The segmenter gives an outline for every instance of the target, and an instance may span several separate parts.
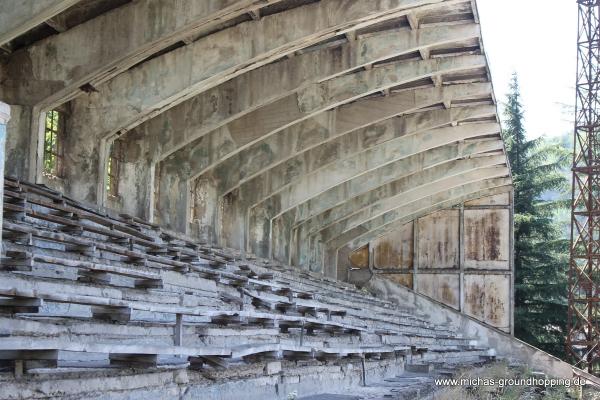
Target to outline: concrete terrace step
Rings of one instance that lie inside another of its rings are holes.
[[[13,183],[9,184],[12,210],[3,228],[5,249],[0,278],[0,322],[8,328],[0,328],[0,365],[38,377],[59,376],[68,379],[99,374],[109,377],[134,369],[139,376],[149,376],[171,370],[203,369],[203,374],[217,374],[216,381],[228,376],[256,374],[254,379],[269,379],[280,363],[288,363],[282,384],[296,376],[318,380],[324,372],[337,375],[342,371],[358,378],[357,371],[350,373],[350,368],[365,368],[366,378],[378,369],[383,372],[400,368],[406,363],[425,363],[447,366],[476,364],[490,356],[490,352],[477,346],[477,342],[458,333],[456,327],[433,324],[417,312],[374,297],[348,284],[230,249],[203,244],[132,217],[96,211],[46,189]],[[409,393],[414,385],[414,377],[404,377],[404,382],[385,382],[397,393]]]
[[[344,293],[347,295],[348,295],[348,293]],[[237,280],[239,277],[236,277]],[[331,291],[331,287],[329,287],[330,289]],[[414,317],[413,315],[412,317]],[[97,261],[97,260],[96,259],[96,261]],[[407,315],[407,317],[408,317],[408,316]]]

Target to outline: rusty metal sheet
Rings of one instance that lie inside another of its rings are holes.
[[[510,307],[510,275],[486,275],[466,274],[464,277],[465,281],[464,302],[466,314],[478,319],[488,324],[508,332],[509,331],[510,317],[509,311]]]
[[[362,268],[367,269],[369,266],[369,245],[366,245],[352,252],[349,257],[349,260],[353,268]]]
[[[465,258],[465,268],[485,269],[487,270],[496,269],[509,270],[509,262],[510,244],[509,240],[510,226],[509,210],[503,209],[497,209],[493,210],[464,210],[464,236]]]
[[[482,198],[470,201],[464,203],[465,207],[474,206],[502,205],[510,205],[510,198],[509,193],[502,193],[497,195],[484,197]]]
[[[442,210],[419,219],[418,224],[418,268],[458,268],[459,260],[459,210]]]
[[[394,282],[406,287],[411,288],[413,287],[413,274],[386,274],[384,276]]]
[[[413,265],[413,224],[412,222],[403,226],[402,228],[372,242],[371,245],[373,249],[374,257],[374,267],[384,269],[412,269]]]
[[[460,301],[459,274],[417,274],[416,278],[417,282],[417,291],[431,298],[458,310]]]

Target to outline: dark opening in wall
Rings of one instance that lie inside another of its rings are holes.
[[[115,140],[112,144],[110,150],[107,166],[106,189],[109,196],[118,197],[119,195],[119,185],[120,173],[121,165],[123,161],[123,143],[119,140]]]
[[[64,153],[65,118],[64,113],[56,110],[51,110],[46,113],[44,139],[44,174],[54,177],[63,177]]]

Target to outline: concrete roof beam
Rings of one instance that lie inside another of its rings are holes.
[[[509,173],[508,167],[504,166],[494,166],[486,168],[470,170],[457,175],[453,175],[449,174],[441,179],[431,181],[424,179],[418,179],[424,177],[416,177],[414,186],[409,189],[394,196],[372,204],[367,208],[360,210],[345,218],[337,221],[333,224],[323,228],[315,233],[323,241],[327,242],[343,234],[349,230],[366,222],[379,217],[386,218],[387,214],[404,205],[412,202],[416,202],[428,196],[447,191],[451,193],[451,191],[474,182],[484,181],[488,179],[508,177]]]
[[[129,146],[144,149],[138,154],[148,154],[144,159],[130,160],[136,170],[147,169],[146,157],[153,164],[215,130],[265,106],[292,94],[312,83],[323,81],[356,69],[361,63],[374,61],[413,51],[422,46],[442,45],[451,41],[479,37],[479,26],[468,23],[447,28],[423,29],[416,31],[398,30],[378,32],[360,39],[355,44],[345,44],[340,47],[312,51],[289,60],[283,60],[260,67],[206,91],[168,110],[133,130],[130,134],[121,134],[121,140],[127,141]],[[118,114],[95,113],[86,97],[72,102],[73,113],[70,119],[71,130],[81,134],[89,144],[86,148],[91,159],[99,158],[95,173],[101,180],[106,170],[106,155],[96,153],[96,148],[107,149],[114,138],[105,136],[98,147],[94,136],[100,133],[110,131],[121,124],[122,119],[137,113],[137,109],[119,107]],[[80,174],[70,177],[77,186],[84,186],[95,179],[87,174]],[[139,203],[133,199],[126,199],[127,211],[132,213]],[[97,198],[105,202],[104,185],[97,185]]]
[[[360,226],[365,232],[357,235],[345,235],[328,242],[329,248],[339,248],[344,245],[348,245],[352,248],[358,248],[370,241],[384,235],[394,229],[390,226],[398,222],[403,224],[441,209],[452,207],[463,202],[488,196],[495,194],[509,192],[512,188],[512,180],[509,178],[495,178],[469,184],[450,192],[443,194],[438,193],[426,199],[422,199],[418,202],[410,204],[399,209],[395,212],[398,218],[381,218],[376,221],[371,221],[364,226]],[[357,233],[360,229],[355,230]]]
[[[304,225],[310,229],[321,224],[320,218],[325,222],[329,220],[324,214],[331,213],[333,217],[338,214],[340,209],[345,210],[345,203],[352,204],[355,200],[360,204],[362,196],[369,196],[387,185],[395,182],[420,171],[433,170],[437,167],[451,169],[456,168],[455,164],[461,161],[450,157],[444,158],[444,154],[457,154],[457,150],[447,151],[443,146],[436,149],[400,160],[355,178],[318,195],[301,204],[289,212],[294,212],[294,229],[300,229]],[[474,162],[473,169],[481,165],[498,165],[506,162],[506,158],[503,154],[491,155],[485,155],[485,157],[475,157],[478,153],[474,153],[466,157]],[[414,168],[401,175],[395,175],[395,171],[403,168],[404,163],[415,166]],[[458,147],[454,144],[446,147]]]
[[[157,204],[172,204],[167,210],[158,210],[157,217],[163,222],[175,229],[186,229],[188,218],[185,213],[175,210],[187,210],[189,198],[180,193],[190,193],[190,180],[214,168],[239,152],[294,124],[340,104],[393,85],[398,79],[409,81],[446,70],[459,70],[476,64],[485,63],[485,58],[481,56],[462,56],[423,61],[399,62],[375,69],[342,76],[311,86],[300,93],[292,95],[266,106],[206,135],[172,155],[161,164],[156,178],[159,186]],[[408,102],[422,100],[411,95]]]
[[[388,0],[379,2],[375,9],[370,0],[323,0],[318,2],[264,17],[259,20],[240,24],[199,39],[189,45],[171,51],[124,72],[98,88],[99,92],[87,98],[91,110],[104,109],[110,120],[96,126],[107,136],[123,129],[128,130],[178,104],[208,89],[249,71],[272,62],[298,50],[348,31],[403,15],[410,9],[421,6],[433,7],[440,3],[448,3],[454,0]]]
[[[482,84],[456,85],[439,88],[420,89],[399,93],[385,98],[374,99],[362,100],[347,106],[349,111],[340,119],[336,119],[336,126],[341,132],[350,131],[372,122],[371,118],[375,120],[388,118],[399,113],[417,110],[439,102],[448,97],[455,97],[463,99],[476,98],[483,96],[490,96],[492,86],[488,83]],[[164,164],[158,170],[157,178],[159,187],[165,189],[159,190],[157,201],[162,206],[156,208],[158,220],[174,228],[185,229],[189,215],[186,210],[190,209],[189,199],[185,194],[190,193],[191,183],[188,178],[194,170],[201,170],[203,159],[221,161],[223,151],[231,152],[234,147],[229,145],[220,146],[218,142],[205,141],[206,145],[198,146],[196,151],[191,146],[186,149],[191,156],[180,157],[180,162],[171,162],[171,167],[165,168]],[[216,225],[217,221],[212,222],[212,217],[207,214],[213,214],[210,207],[205,209],[206,218],[199,219],[207,224]],[[227,172],[235,174],[235,171],[252,172],[247,166],[234,166]],[[272,153],[288,154],[291,152],[278,145],[277,150]],[[468,107],[457,109],[456,117],[460,118],[460,113],[468,113]],[[241,133],[247,134],[248,124],[244,124],[239,127]],[[207,201],[207,205],[215,205],[218,199]],[[258,163],[262,156],[251,157]],[[255,190],[262,194],[262,190],[255,187],[251,192]],[[317,145],[323,140],[317,140],[313,145]],[[259,123],[254,129],[262,129]],[[369,118],[365,118],[366,113],[369,113]],[[285,116],[277,115],[281,118],[287,118]],[[167,203],[170,207],[163,207]],[[287,144],[292,142],[284,140]],[[214,146],[214,150],[210,150]]]
[[[240,118],[188,145],[164,161],[164,171],[181,171],[187,174],[186,179],[191,179],[205,173],[239,152],[292,125],[324,111],[394,85],[415,80],[444,71],[467,69],[474,65],[483,65],[486,59],[481,56],[462,56],[443,59],[420,61],[398,62],[368,71],[364,71],[342,76],[317,84],[313,84],[297,93],[270,104]],[[181,165],[187,165],[187,170],[182,171]]]
[[[436,182],[449,177],[461,176],[467,173],[504,164],[505,169],[505,159],[501,156],[487,156],[485,157],[455,160],[441,164],[400,177],[393,181],[377,187],[367,192],[352,198],[309,219],[300,224],[295,224],[294,229],[301,229],[311,234],[323,229],[366,208],[392,198],[396,201],[395,197],[413,189],[424,182]]]
[[[27,68],[14,68],[15,72],[5,84],[3,97],[19,104],[40,105],[44,107],[54,107],[83,93],[78,89],[87,83],[96,87],[159,51],[173,44],[245,13],[258,4],[274,3],[282,0],[240,0],[177,2],[169,0],[139,0],[125,5],[88,21],[59,35],[54,35],[36,43],[15,54],[9,61],[9,65],[21,65]],[[50,3],[50,0],[29,0],[22,3]],[[56,3],[76,3],[72,1],[52,1]],[[93,47],[89,43],[99,43]]]
[[[46,21],[70,7],[76,4],[80,0],[21,0],[17,2],[13,0],[0,0],[0,46],[4,45],[15,38],[23,34]]]
[[[250,112],[293,93],[310,84],[328,80],[363,66],[411,52],[423,47],[448,44],[454,41],[478,37],[480,33],[479,26],[475,24],[463,24],[444,28],[428,29],[424,28],[417,31],[386,31],[358,38],[356,42],[299,55],[291,60],[284,60],[258,68],[204,93],[164,113],[140,127],[148,140],[152,140],[152,136],[158,136],[165,125],[171,125],[170,121],[180,119],[183,114],[195,117],[179,131],[171,133],[161,152],[161,157],[165,157],[221,126]],[[241,91],[242,87],[247,89],[248,96],[234,96],[226,102],[221,98],[225,92]],[[214,107],[205,107],[206,104],[214,104],[214,99],[221,99],[217,103],[227,109],[214,111]],[[103,130],[112,130],[108,127]]]
[[[430,131],[385,142],[353,157],[337,160],[325,169],[303,176],[292,184],[268,193],[249,208],[256,207],[269,198],[274,196],[278,197],[277,203],[281,206],[278,214],[286,211],[311,198],[345,181],[392,162],[438,147],[457,142],[463,146],[463,153],[466,148],[478,145],[481,141],[468,141],[468,139],[484,136],[500,134],[500,126],[496,123],[482,123],[435,129]],[[491,150],[503,148],[503,142],[499,139],[490,141]],[[326,179],[323,174],[327,175]]]
[[[340,204],[323,211],[299,224],[290,226],[289,232],[285,232],[286,239],[293,243],[293,238],[298,239],[290,247],[294,263],[298,264],[307,262],[304,256],[308,251],[309,245],[309,239],[323,231],[335,232],[336,226],[339,232],[339,223],[361,215],[365,213],[372,215],[380,210],[391,209],[422,192],[421,187],[435,189],[446,184],[451,184],[448,188],[467,183],[472,178],[479,179],[487,173],[498,174],[498,176],[506,176],[508,172],[503,155],[449,161],[424,170],[416,169],[406,172],[403,176],[379,186],[369,188],[370,190],[353,197],[345,199],[340,198]],[[281,220],[287,220],[294,217],[282,215]],[[271,225],[277,225],[274,221]]]
[[[206,178],[214,179],[221,195],[240,187],[242,192],[246,191],[245,187],[252,187],[255,192],[257,187],[261,187],[261,182],[271,182],[268,191],[276,191],[276,184],[288,184],[292,181],[281,179],[290,171],[295,171],[290,178],[299,177],[313,172],[337,160],[346,158],[377,145],[402,136],[407,136],[453,124],[455,122],[495,116],[495,106],[477,106],[473,107],[456,108],[449,110],[431,110],[407,115],[383,122],[379,122],[379,117],[373,120],[371,116],[380,117],[379,113],[356,114],[354,107],[340,108],[331,116],[334,120],[331,127],[320,128],[323,132],[319,142],[307,140],[307,133],[312,133],[312,126],[319,126],[317,122],[307,121],[295,129],[286,130],[241,153],[239,159],[231,159],[221,165],[212,176],[206,174]],[[341,130],[336,122],[348,117],[370,125],[360,129]],[[270,155],[262,153],[268,149],[278,149]]]
[[[292,184],[255,201],[260,196],[261,188],[256,186],[253,191],[235,194],[235,207],[245,210],[248,223],[246,228],[247,242],[258,255],[270,255],[272,221],[286,212],[334,187],[398,160],[438,147],[458,142],[458,152],[464,154],[473,154],[476,150],[491,151],[503,149],[503,143],[500,139],[478,140],[468,140],[474,138],[499,134],[500,128],[497,123],[478,123],[437,129],[404,138],[389,141],[352,157],[339,160],[314,173],[303,176]],[[444,157],[461,158],[454,153]],[[402,171],[393,171],[396,176]],[[449,147],[446,151],[453,151]]]

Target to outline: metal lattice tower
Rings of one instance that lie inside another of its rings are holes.
[[[596,374],[600,373],[600,224],[600,46],[600,0],[578,0],[579,16],[577,78],[576,88],[577,92],[574,141],[571,237],[571,246],[569,278],[569,297],[567,351],[577,366]]]

